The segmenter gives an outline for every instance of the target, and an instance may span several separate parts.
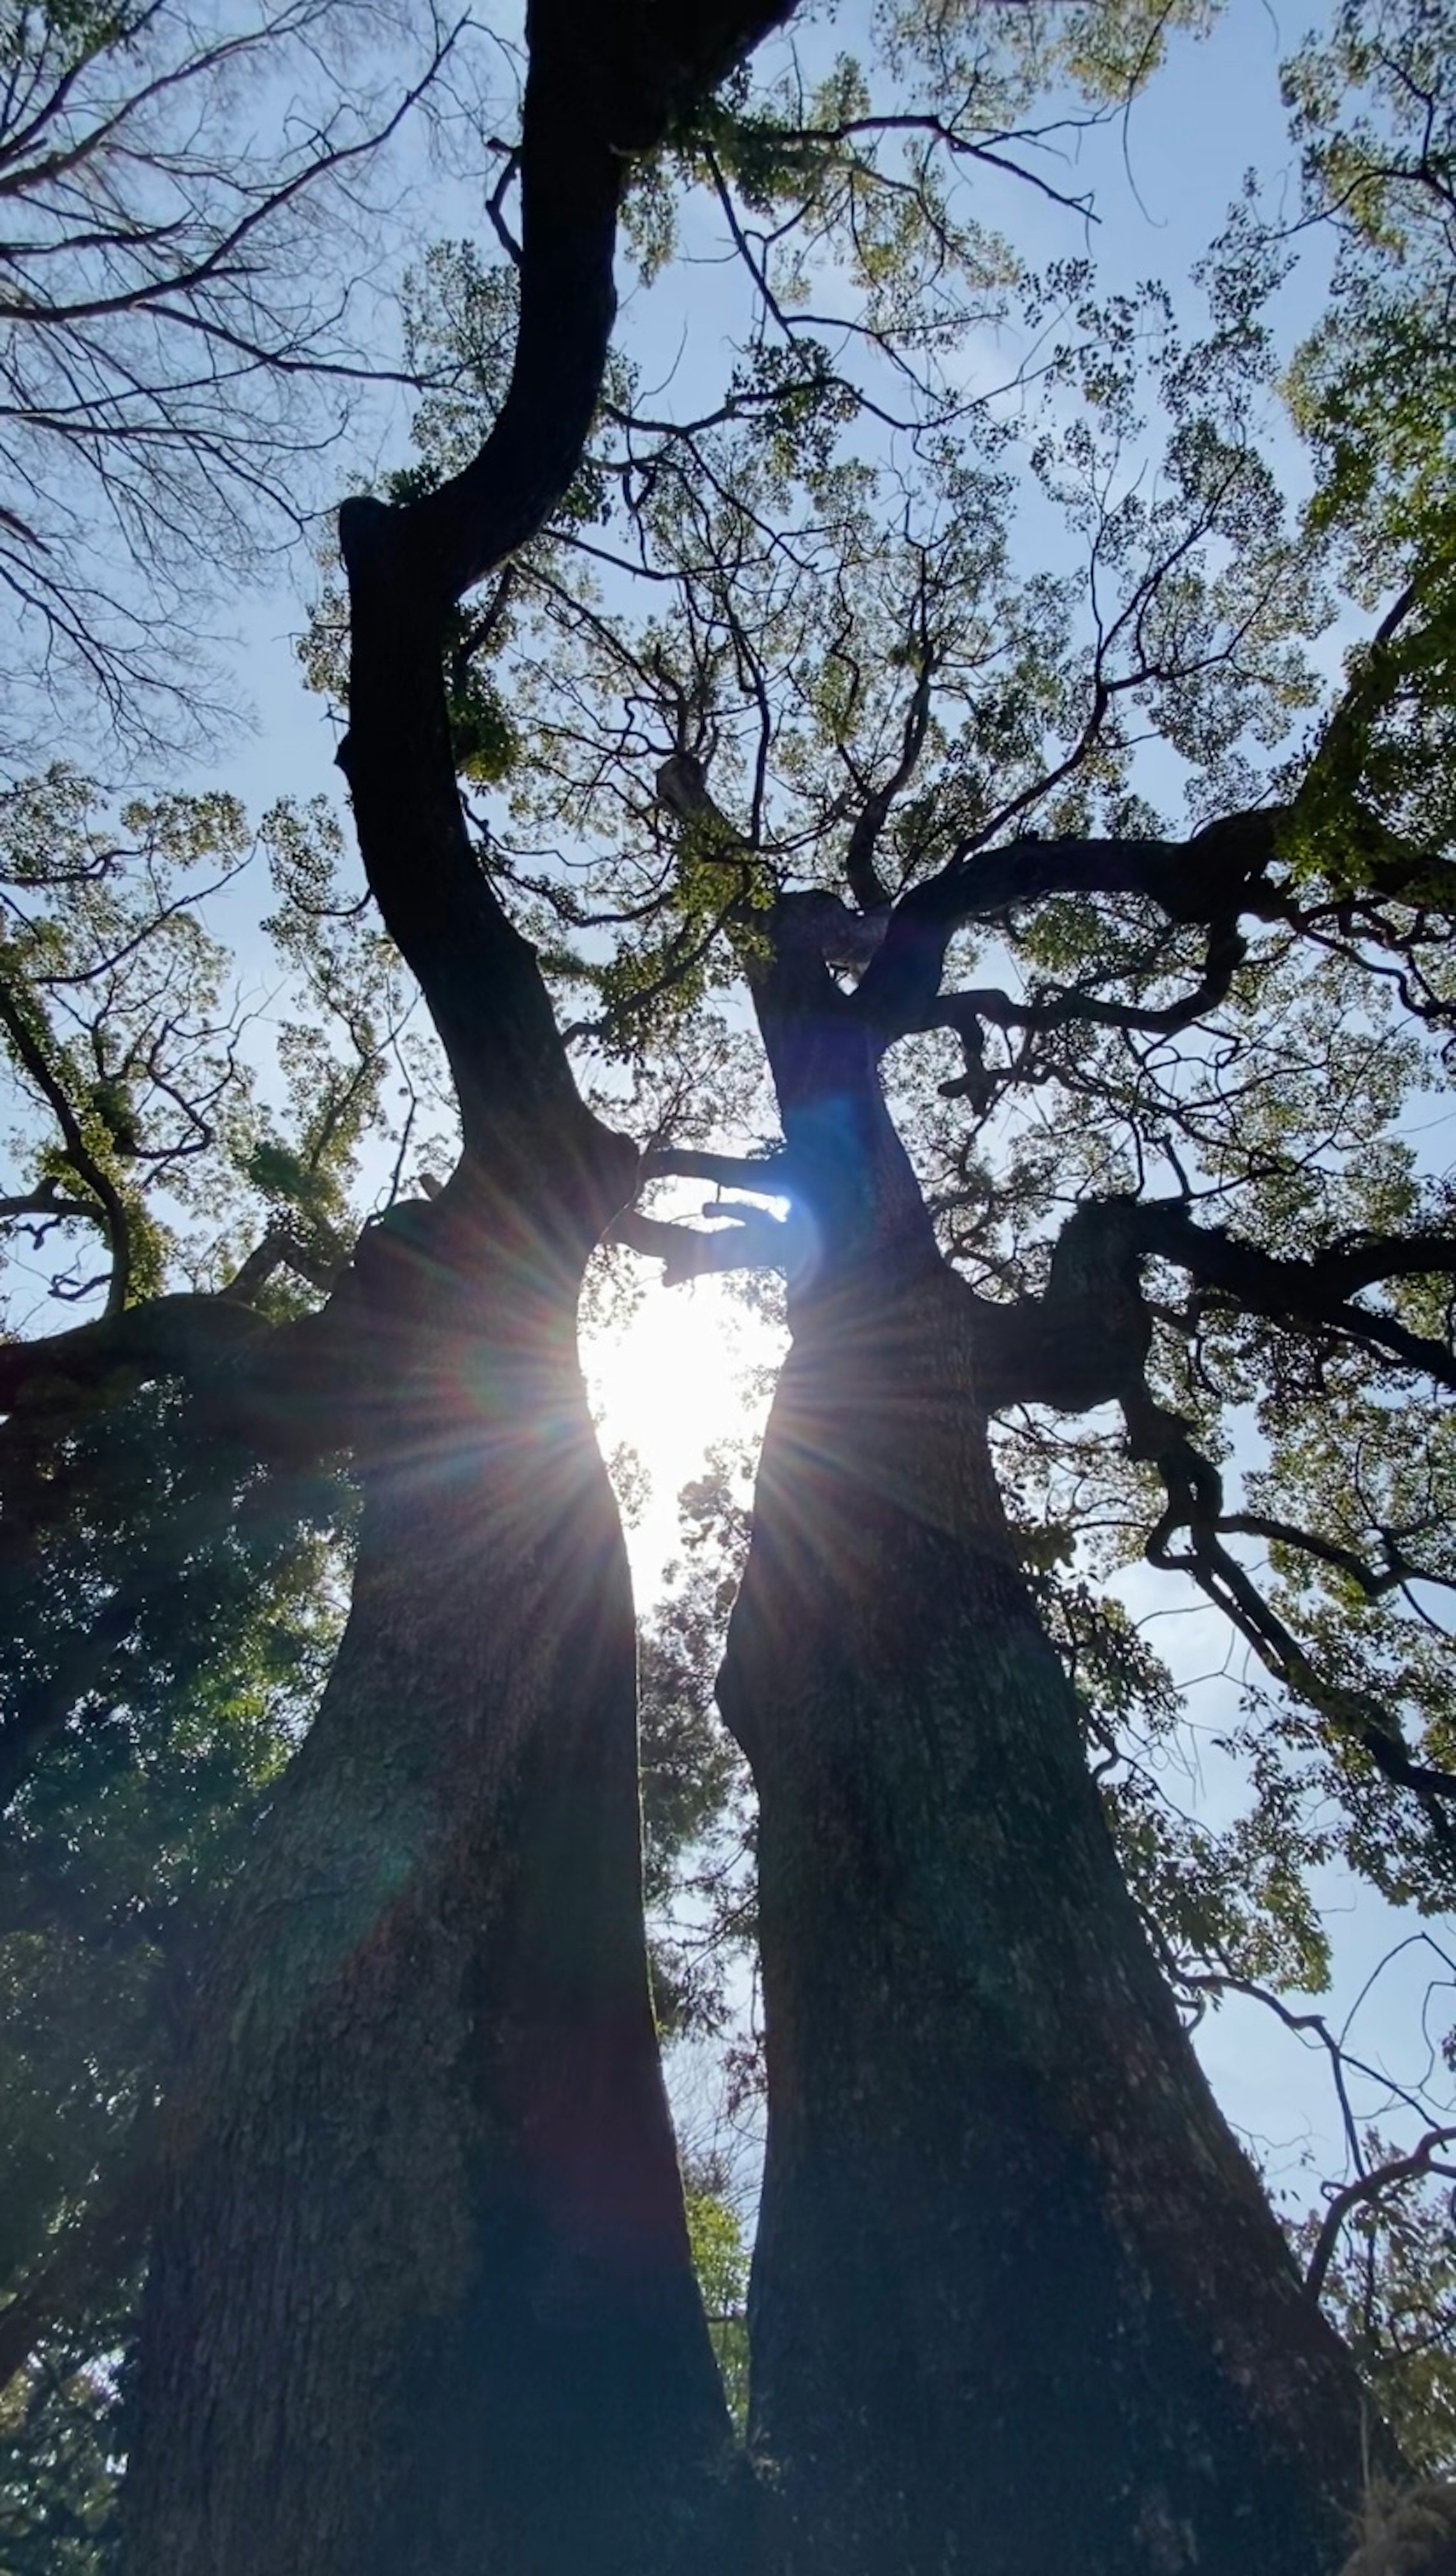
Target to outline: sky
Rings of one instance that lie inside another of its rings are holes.
[[[1220,226],[1250,164],[1295,208],[1297,185],[1276,72],[1315,14],[1300,0],[1233,0],[1207,40],[1175,39],[1169,65],[1120,122],[1064,140],[1040,166],[1059,189],[1096,192],[1098,226],[1023,189],[987,187],[986,217],[1002,217],[1035,262],[1092,250],[1112,286],[1159,278],[1186,304],[1189,267]],[[754,1422],[743,1373],[772,1357],[772,1343],[720,1282],[664,1291],[649,1273],[626,1331],[589,1342],[586,1355],[608,1453],[623,1439],[633,1442],[651,1481],[649,1503],[629,1536],[640,1600],[650,1605],[675,1546],[675,1496],[713,1442]],[[272,592],[240,602],[237,613],[239,703],[252,709],[252,731],[204,774],[258,811],[280,796],[340,795],[332,730],[323,705],[302,688],[295,651],[308,568],[293,564]],[[1304,2157],[1332,2171],[1340,2159],[1334,2108],[1319,2049],[1305,2050],[1256,2006],[1231,2003],[1206,2023],[1197,2043],[1221,2099],[1238,2128],[1267,2147],[1270,2178],[1297,2188]],[[1158,1616],[1157,1642],[1190,1684],[1191,1748],[1215,1733],[1236,1700],[1238,1677],[1212,1614],[1199,1610],[1164,1619],[1169,1589],[1133,1572],[1122,1587],[1133,1608]],[[1371,2059],[1405,2079],[1421,2073],[1425,1989],[1450,1977],[1449,1965],[1421,1946],[1402,1955],[1361,2003],[1356,2028]],[[1327,1896],[1336,1927],[1336,1993],[1324,2003],[1336,2024],[1355,2002],[1390,1940],[1386,1909],[1333,1878]],[[646,382],[671,382],[674,399],[690,390],[690,360],[682,358],[682,278],[625,300],[621,329],[640,356]],[[419,232],[474,230],[479,217],[461,188],[429,179],[422,166]],[[731,327],[731,287],[702,267],[687,278],[696,330]],[[1283,308],[1291,340],[1314,305],[1320,281],[1318,254]],[[370,449],[403,457],[405,428],[396,411],[376,421]],[[807,34],[811,48],[852,39],[857,7]],[[1214,1756],[1203,1756],[1203,1793],[1213,1811],[1229,1792]],[[997,374],[1023,353],[988,335],[983,363]],[[235,919],[246,964],[250,895],[240,893]],[[1293,441],[1284,441],[1292,486],[1302,473]]]

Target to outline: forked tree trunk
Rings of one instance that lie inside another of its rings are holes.
[[[973,1300],[938,1258],[863,1052],[831,1044],[822,996],[818,1026],[776,1014],[759,995],[800,1195],[817,1221],[819,1267],[798,1308],[760,1470],[750,1560],[731,1626],[719,1697],[758,1782],[761,1934],[769,2094],[767,2167],[751,2300],[754,2435],[777,2507],[776,2576],[1294,2576],[1325,2576],[1342,2558],[1362,2466],[1360,2402],[1348,2356],[1305,2297],[1258,2184],[1215,2107],[1135,1916],[1084,1760],[1071,1690],[1035,1618],[1008,1541],[976,1390]]]
[[[640,1894],[633,1612],[618,1516],[597,1452],[574,1350],[578,1271],[503,1211],[482,1231],[437,1202],[416,1250],[374,1235],[363,1268],[379,1322],[363,1534],[349,1627],[316,1724],[259,1837],[199,2017],[199,2053],[182,2096],[187,2119],[147,2295],[128,2531],[138,2576],[629,2576],[716,2568],[735,2494],[723,2403],[693,2277],[647,1985]]]

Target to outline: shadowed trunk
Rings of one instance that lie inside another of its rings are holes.
[[[1325,2576],[1340,2557],[1361,2472],[1360,2402],[1350,2362],[1303,2292],[1256,2181],[1215,2107],[1136,1919],[1084,1761],[1072,1692],[1034,1616],[1007,1537],[976,1388],[975,1302],[942,1261],[879,1092],[873,1048],[829,978],[784,943],[757,993],[796,1187],[818,1254],[792,1300],[793,1343],[769,1422],[745,1580],[731,1626],[719,1698],[755,1772],[769,2091],[768,2155],[751,2305],[754,2436],[777,2498],[776,2576],[1140,2576]]]
[[[648,1992],[640,1905],[633,1614],[625,1556],[574,1353],[579,1270],[506,1205],[471,1203],[459,1180],[405,1238],[382,1228],[365,1239],[359,1271],[380,1400],[361,1437],[366,1503],[352,1615],[319,1718],[259,1837],[201,2005],[199,2051],[182,2093],[189,2129],[171,2181],[149,2289],[129,2520],[137,2576],[456,2576],[713,2568],[732,2485],[726,2420],[689,2258]]]
[[[633,151],[648,150],[784,11],[788,0],[531,0],[521,156],[520,322],[509,390],[478,456],[426,497],[398,508],[358,497],[339,514],[351,609],[350,728],[341,752],[372,897],[420,987],[451,1066],[466,1150],[443,1198],[366,1236],[341,1319],[347,1381],[371,1391],[353,1441],[367,1496],[351,1619],[319,1717],[260,1835],[201,2001],[146,2304],[128,2527],[133,2576],[711,2576],[729,2545],[742,2487],[694,2278],[648,1995],[641,1900],[632,1609],[626,1561],[575,1358],[576,1304],[589,1250],[632,1189],[637,1155],[580,1101],[534,953],[506,915],[461,813],[442,676],[448,616],[473,583],[541,528],[579,465],[613,326],[615,217]]]

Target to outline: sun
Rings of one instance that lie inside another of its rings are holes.
[[[709,1448],[726,1438],[760,1434],[764,1405],[749,1380],[777,1354],[772,1329],[721,1279],[709,1277],[667,1290],[653,1280],[624,1328],[584,1333],[581,1356],[604,1455],[610,1459],[620,1443],[631,1445],[651,1483],[646,1505],[626,1534],[639,1603],[645,1606],[660,1589],[663,1569],[678,1547],[677,1497],[684,1484],[703,1471]]]

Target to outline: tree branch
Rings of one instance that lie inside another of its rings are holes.
[[[0,1344],[0,1410],[10,1411],[21,1397],[43,1388],[63,1404],[68,1395],[93,1395],[115,1380],[167,1376],[195,1379],[274,1330],[252,1309],[229,1295],[169,1294],[45,1339]]]
[[[0,1222],[21,1222],[39,1220],[35,1228],[37,1236],[44,1227],[61,1221],[78,1220],[92,1224],[107,1232],[107,1213],[97,1201],[64,1197],[53,1178],[45,1177],[31,1191],[0,1198]]]
[[[923,1025],[950,1028],[966,1039],[974,1023],[988,1022],[1001,1028],[1045,1032],[1078,1022],[1151,1035],[1175,1035],[1197,1022],[1226,998],[1234,974],[1246,955],[1246,941],[1231,921],[1223,921],[1212,927],[1202,980],[1194,989],[1169,1005],[1148,1007],[1106,1000],[1094,993],[1071,988],[1017,1002],[996,988],[978,988],[939,997]]]
[[[1232,924],[1244,908],[1257,908],[1285,809],[1263,808],[1222,820],[1184,841],[1021,837],[996,849],[959,852],[939,873],[911,888],[896,904],[885,939],[854,996],[854,1008],[884,1044],[934,1022],[946,947],[955,928],[970,920],[993,920],[1057,894],[1140,895],[1158,904],[1172,923]]]
[[[657,149],[673,120],[714,89],[743,55],[788,14],[794,0],[695,0],[694,7],[666,12],[646,0],[532,0],[527,25],[529,56],[521,141],[520,320],[511,379],[498,417],[476,458],[438,490],[399,510],[352,502],[340,516],[344,553],[385,543],[434,619],[542,527],[577,471],[597,402],[616,307],[612,273],[617,215],[632,159]]]
[[[742,1157],[696,1148],[663,1148],[648,1152],[642,1159],[641,1176],[644,1182],[657,1178],[685,1177],[737,1190],[780,1196],[789,1188],[789,1157],[782,1147],[760,1158]]]
[[[1436,1383],[1456,1391],[1456,1353],[1447,1345],[1409,1330],[1397,1321],[1348,1302],[1361,1289],[1395,1277],[1456,1275],[1456,1239],[1441,1236],[1373,1237],[1358,1246],[1336,1247],[1305,1260],[1274,1257],[1218,1228],[1197,1227],[1182,1201],[1124,1202],[1117,1222],[1142,1253],[1164,1259],[1188,1272],[1202,1286],[1227,1295],[1244,1308],[1274,1320],[1330,1329],[1379,1346],[1407,1366],[1430,1376]]]
[[[1322,2291],[1345,2222],[1354,2208],[1380,2197],[1401,2184],[1433,2171],[1456,2171],[1435,2162],[1440,2150],[1456,2141],[1456,2126],[1429,2130],[1409,2155],[1392,2161],[1346,2185],[1333,2195],[1306,2268],[1305,2289],[1316,2300]]]
[[[73,1106],[50,1063],[25,1012],[5,982],[0,979],[0,1023],[10,1039],[17,1058],[52,1110],[61,1132],[66,1160],[94,1197],[113,1260],[107,1298],[108,1314],[117,1314],[125,1306],[131,1274],[130,1230],[124,1202],[109,1176],[91,1152]]]
[[[900,759],[888,780],[868,795],[853,825],[845,859],[845,877],[855,902],[863,913],[872,913],[889,909],[890,897],[874,863],[879,838],[893,803],[912,778],[925,742],[929,724],[933,662],[928,649],[923,654],[918,679],[904,723]]]
[[[1217,1228],[1197,1226],[1183,1201],[1118,1199],[1087,1200],[1072,1212],[1055,1244],[1045,1295],[1001,1304],[978,1299],[977,1343],[985,1402],[994,1411],[1016,1402],[1042,1403],[1071,1412],[1122,1399],[1139,1386],[1152,1330],[1141,1287],[1141,1267],[1149,1257],[1166,1261],[1233,1306],[1295,1327],[1336,1333],[1378,1348],[1405,1365],[1456,1391],[1456,1353],[1446,1344],[1410,1331],[1394,1319],[1349,1302],[1359,1290],[1397,1276],[1456,1276],[1456,1239],[1429,1234],[1371,1239],[1300,1260],[1276,1257]]]
[[[614,1222],[607,1238],[646,1257],[663,1261],[663,1286],[671,1287],[700,1276],[751,1268],[769,1268],[787,1272],[792,1256],[791,1226],[761,1209],[738,1208],[720,1204],[706,1207],[701,1213],[732,1220],[711,1230],[655,1219],[635,1210],[624,1211]]]
[[[1456,1848],[1456,1832],[1443,1802],[1456,1799],[1456,1773],[1414,1759],[1388,1706],[1320,1671],[1241,1565],[1222,1544],[1223,1484],[1217,1466],[1194,1445],[1185,1421],[1156,1400],[1144,1382],[1121,1397],[1132,1457],[1154,1462],[1166,1488],[1167,1506],[1144,1547],[1149,1563],[1187,1573],[1244,1637],[1275,1680],[1303,1700],[1334,1728],[1357,1740],[1387,1780],[1416,1794],[1435,1834],[1448,1851]],[[1179,1529],[1189,1532],[1189,1550],[1175,1555],[1169,1540]]]
[[[338,523],[351,600],[350,729],[339,757],[349,779],[366,871],[385,923],[420,984],[456,1081],[467,1153],[508,1195],[555,1201],[570,1237],[591,1239],[630,1194],[636,1156],[582,1104],[534,953],[510,922],[469,841],[456,782],[442,672],[444,618],[462,593],[542,527],[577,471],[598,398],[615,308],[612,270],[617,212],[630,153],[655,148],[670,125],[786,10],[789,0],[717,0],[668,14],[645,0],[531,0],[521,159],[520,315],[510,383],[499,416],[471,464],[426,498],[397,508],[363,497],[344,504]]]

